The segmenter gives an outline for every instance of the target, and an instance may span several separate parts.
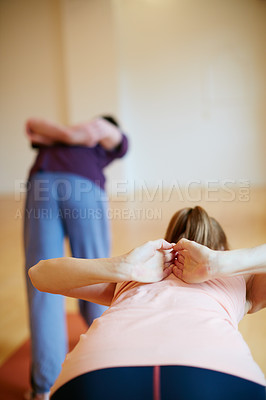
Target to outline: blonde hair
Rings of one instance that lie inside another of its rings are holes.
[[[171,219],[165,235],[165,240],[171,243],[177,243],[181,238],[185,238],[206,246],[214,250],[228,250],[229,248],[226,236],[221,226],[214,218],[210,217],[204,209],[198,206],[194,208],[185,208],[176,212]]]

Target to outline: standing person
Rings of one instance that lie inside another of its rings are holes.
[[[49,391],[59,373],[67,351],[67,339],[63,297],[40,292],[33,287],[28,277],[27,270],[39,260],[64,256],[64,238],[68,237],[73,258],[101,258],[110,256],[110,230],[107,216],[108,206],[107,196],[104,189],[105,179],[103,169],[114,160],[125,156],[128,146],[127,137],[123,134],[116,120],[111,116],[103,116],[90,121],[68,127],[52,123],[42,119],[29,119],[26,124],[26,133],[33,146],[38,148],[38,154],[29,174],[24,223],[24,241],[26,274],[32,349],[31,382],[32,390],[26,394],[26,399],[37,400],[49,399]],[[88,325],[104,311],[105,307],[79,300],[80,312]]]

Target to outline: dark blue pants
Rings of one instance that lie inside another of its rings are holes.
[[[121,367],[104,369],[90,372],[73,379],[65,384],[54,393],[50,400],[152,400],[265,400],[265,387],[248,380],[231,375],[206,369],[192,367],[178,366],[164,366],[160,367]]]

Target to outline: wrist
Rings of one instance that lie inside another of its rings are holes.
[[[117,279],[121,282],[125,281],[129,281],[133,280],[133,268],[132,264],[129,259],[128,254],[126,254],[116,257],[115,258],[115,272],[117,276]]]
[[[70,145],[82,145],[84,144],[84,140],[85,134],[84,130],[78,126],[68,126],[70,127],[66,127],[64,131],[64,143]]]
[[[214,279],[220,277],[224,275],[224,260],[223,262],[224,251],[211,250],[209,256],[209,275],[210,273],[212,279]]]

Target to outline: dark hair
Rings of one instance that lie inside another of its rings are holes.
[[[228,250],[229,248],[226,236],[221,226],[214,218],[210,217],[204,209],[198,206],[194,208],[184,208],[175,213],[171,219],[166,232],[165,239],[172,244],[178,242],[181,238],[185,238],[206,246],[214,250]]]
[[[111,115],[103,115],[100,117],[106,120],[114,125],[119,128],[120,128],[119,124],[116,118],[115,118]]]

